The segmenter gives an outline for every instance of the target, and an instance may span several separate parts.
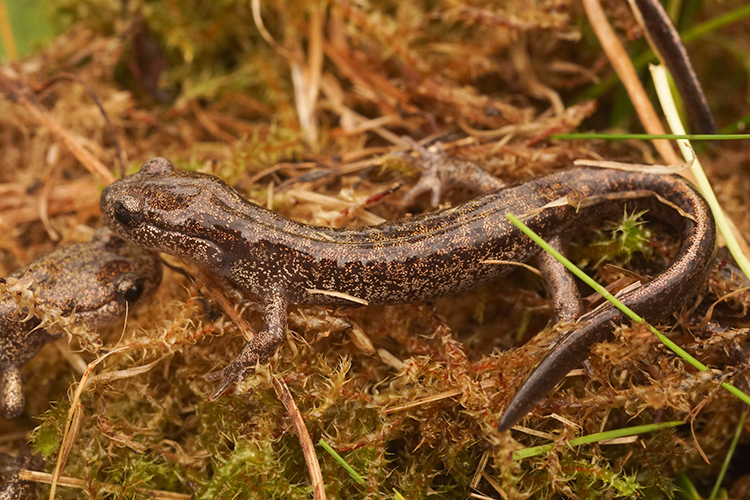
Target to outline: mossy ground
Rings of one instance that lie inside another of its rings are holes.
[[[487,287],[435,303],[358,309],[292,308],[290,340],[231,395],[207,402],[213,387],[202,375],[227,365],[245,342],[211,291],[168,269],[157,298],[122,324],[102,333],[105,349],[122,348],[97,367],[80,401],[81,421],[62,475],[84,480],[84,489],[58,488],[57,498],[148,498],[147,489],[162,492],[164,499],[311,498],[311,483],[296,432],[272,385],[276,377],[288,385],[314,443],[325,439],[366,481],[358,485],[330,455],[316,446],[328,498],[524,498],[670,498],[677,473],[684,473],[706,494],[712,485],[744,406],[718,386],[716,377],[690,370],[642,327],[618,329],[615,341],[595,346],[588,366],[545,399],[523,423],[536,431],[497,435],[494,426],[513,392],[558,333],[551,326],[551,306],[540,281],[522,269]],[[115,173],[118,169],[118,147],[128,173],[153,156],[168,156],[178,167],[216,173],[251,199],[295,219],[316,224],[359,225],[405,216],[399,193],[377,198],[399,182],[412,182],[416,173],[396,158],[385,159],[400,135],[438,138],[450,153],[479,163],[508,183],[568,165],[579,156],[644,162],[654,155],[645,142],[550,141],[549,134],[579,130],[640,129],[619,89],[595,96],[598,104],[578,98],[596,91],[595,79],[608,77],[611,71],[576,2],[260,2],[264,36],[248,2],[54,0],[63,32],[50,47],[3,70],[37,96],[41,110]],[[86,238],[99,220],[98,195],[103,187],[56,135],[17,101],[0,98],[0,193],[0,269],[6,274],[55,247],[54,233],[64,242]],[[710,323],[701,326],[702,316],[715,299],[741,287],[727,256],[721,253],[711,278],[694,303],[661,325],[676,342],[747,391],[747,295],[733,296],[716,309]],[[66,356],[50,345],[26,367],[27,417],[1,425],[11,451],[36,427],[31,444],[54,470],[78,374],[71,359],[89,363],[102,352],[79,352]],[[748,114],[747,46],[750,36],[747,20],[717,31],[689,48],[721,128]],[[750,234],[750,164],[746,144],[724,143],[701,153],[724,205],[744,234]],[[569,447],[566,440],[606,429],[681,419],[691,424],[644,435],[626,442]],[[636,251],[627,266],[641,275],[658,271],[674,246],[674,237],[654,227],[649,259]],[[636,55],[645,48],[624,3],[607,2],[618,32]],[[725,485],[732,497],[748,497],[747,432]],[[740,5],[740,1],[702,5],[686,2],[685,23],[694,24]],[[67,80],[41,85],[60,72],[74,73],[97,95],[113,124],[111,130],[83,85]],[[550,453],[521,461],[512,461],[512,450],[557,441]],[[262,325],[257,303],[230,297],[256,329]],[[379,351],[370,355],[352,341],[354,323]],[[588,269],[610,283],[620,276],[600,263]],[[623,266],[625,257],[583,255],[578,261],[594,263],[605,257]],[[294,94],[296,89],[320,88],[317,100]]]

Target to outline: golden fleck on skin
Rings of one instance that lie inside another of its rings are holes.
[[[163,157],[146,162],[140,172],[113,183],[103,191],[100,204],[104,221],[116,234],[146,248],[175,255],[200,266],[216,276],[261,299],[265,306],[265,327],[224,370],[209,375],[209,380],[225,378],[210,398],[216,398],[258,362],[270,357],[285,339],[288,303],[350,305],[347,295],[375,304],[392,304],[430,300],[472,288],[509,271],[512,266],[489,264],[488,260],[524,262],[538,255],[559,318],[573,319],[581,315],[580,297],[572,278],[557,261],[539,254],[541,250],[504,217],[509,211],[521,217],[530,228],[561,250],[578,226],[612,212],[622,213],[622,202],[616,198],[628,193],[628,203],[649,209],[649,216],[675,226],[682,241],[676,256],[665,270],[647,283],[619,299],[650,322],[668,315],[688,301],[705,281],[715,250],[715,224],[704,200],[685,180],[674,176],[590,168],[566,169],[510,186],[452,208],[373,227],[339,229],[301,224],[251,203],[219,179],[211,175],[178,171]],[[612,334],[612,324],[625,320],[619,311],[608,304],[587,315],[585,321],[554,347],[519,390],[498,425],[504,431],[520,419],[570,371],[587,357],[590,346]],[[596,202],[577,209],[569,204],[546,205],[561,199]],[[345,295],[315,293],[321,290]],[[431,181],[425,188],[436,190]],[[446,168],[457,169],[455,161]]]
[[[75,314],[74,320],[90,328],[103,327],[123,317],[127,308],[131,311],[152,296],[161,280],[161,264],[158,255],[124,241],[105,228],[96,232],[91,242],[63,246],[33,262],[23,269],[11,274],[8,278],[31,279],[38,296],[47,306],[59,308],[63,315]],[[20,370],[46,343],[56,340],[61,336],[38,327],[40,320],[34,317],[24,321],[29,312],[24,308],[20,309],[13,298],[6,296],[0,302],[0,412],[6,418],[15,418],[23,412],[24,400]]]

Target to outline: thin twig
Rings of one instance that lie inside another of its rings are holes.
[[[36,99],[31,89],[17,78],[13,78],[4,73],[0,73],[0,87],[9,99],[20,104],[45,127],[61,140],[77,160],[99,181],[106,185],[111,184],[115,179],[111,172],[96,158],[87,150],[68,131],[64,129]]]
[[[190,500],[194,496],[189,494],[184,494],[159,490],[136,488],[136,490],[142,493],[149,498],[163,500]],[[53,480],[53,475],[48,473],[24,469],[21,469],[18,474],[19,478],[26,481],[51,484]],[[57,483],[61,486],[82,489],[90,488],[91,484],[89,481],[68,476],[59,476]],[[115,493],[122,492],[123,487],[115,484],[101,483],[96,483],[97,488],[101,491]]]
[[[63,72],[54,76],[42,84],[43,89],[55,83],[59,80],[64,79],[70,80],[82,85],[89,95],[92,100],[99,109],[106,123],[107,128],[114,142],[116,153],[116,157],[119,165],[120,177],[125,177],[126,172],[120,140],[115,128],[98,96],[90,86],[78,76],[67,72]]]

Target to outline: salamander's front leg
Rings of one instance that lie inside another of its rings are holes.
[[[287,308],[288,302],[284,290],[275,290],[264,299],[265,305],[264,316],[265,326],[243,349],[241,353],[226,367],[222,370],[210,373],[205,376],[206,380],[212,381],[224,378],[219,387],[210,395],[209,400],[215,400],[225,392],[230,386],[243,380],[245,372],[253,367],[259,362],[263,362],[275,353],[285,339],[287,326]]]

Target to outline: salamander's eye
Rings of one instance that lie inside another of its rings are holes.
[[[113,214],[115,219],[124,226],[131,228],[135,227],[143,221],[144,217],[142,202],[134,197],[124,196],[114,201],[113,206]]]
[[[148,175],[152,175],[167,174],[174,171],[174,167],[172,163],[167,159],[162,157],[156,157],[151,159],[144,164],[141,169],[140,174]]]
[[[118,298],[128,303],[132,303],[138,300],[143,293],[144,287],[143,280],[133,273],[126,273],[119,276],[115,279],[115,292]]]

